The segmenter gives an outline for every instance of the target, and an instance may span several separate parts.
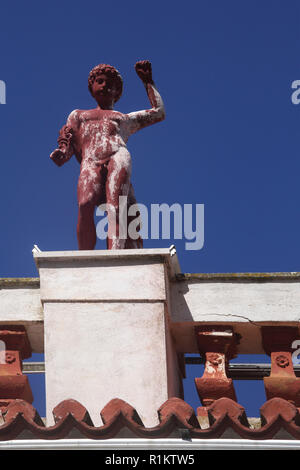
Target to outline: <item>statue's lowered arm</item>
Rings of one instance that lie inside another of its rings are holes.
[[[50,157],[56,165],[61,166],[69,160],[75,152],[73,144],[74,136],[74,132],[77,126],[76,117],[76,111],[74,111],[68,116],[67,124],[62,127],[59,133],[58,142],[58,148],[51,153]]]

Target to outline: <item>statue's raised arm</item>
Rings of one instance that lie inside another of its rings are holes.
[[[130,126],[131,134],[145,127],[164,120],[165,116],[165,110],[164,106],[163,101],[156,87],[152,77],[152,68],[151,64],[148,60],[144,60],[136,63],[135,68],[137,74],[142,81],[144,85],[151,105],[151,109],[143,110],[135,112],[129,113],[128,115],[130,122]]]

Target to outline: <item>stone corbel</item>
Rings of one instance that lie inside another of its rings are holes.
[[[300,406],[300,378],[297,378],[294,371],[292,359],[292,344],[295,339],[299,339],[299,332],[297,327],[279,327],[267,326],[261,328],[263,349],[271,358],[271,372],[270,376],[264,378],[264,383],[267,399],[269,400],[275,397],[283,398],[298,407]]]
[[[22,360],[31,356],[32,352],[25,328],[20,325],[0,325],[0,396],[0,410],[4,411],[10,402],[16,399],[21,399],[31,403],[33,402],[33,397],[30,385],[27,376],[22,374]]]
[[[236,397],[232,379],[227,377],[227,371],[229,360],[236,356],[236,347],[238,343],[238,335],[234,333],[232,327],[222,326],[212,326],[196,326],[195,331],[199,352],[205,359],[205,368],[203,376],[195,379],[195,383],[197,391],[203,405],[206,407],[212,404],[215,400],[226,397],[236,401]]]

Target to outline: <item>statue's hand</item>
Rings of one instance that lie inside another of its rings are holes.
[[[54,163],[58,166],[62,166],[65,162],[66,156],[65,152],[60,149],[56,149],[51,153],[50,157]]]
[[[152,68],[151,64],[148,60],[144,60],[142,61],[138,61],[135,65],[135,69],[137,74],[141,80],[145,83],[151,83],[153,82],[152,77]]]

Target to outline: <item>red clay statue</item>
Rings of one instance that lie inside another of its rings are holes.
[[[137,248],[142,246],[142,239],[136,240],[126,239],[119,236],[119,196],[127,196],[129,205],[136,203],[132,186],[130,182],[131,170],[131,157],[126,146],[127,141],[130,135],[147,126],[163,120],[165,116],[164,105],[152,79],[151,63],[147,61],[138,61],[135,66],[135,70],[144,84],[152,109],[123,114],[112,109],[122,93],[122,79],[118,71],[110,65],[101,64],[93,68],[89,74],[88,83],[89,90],[99,105],[95,109],[85,110],[74,110],[69,116],[66,124],[61,130],[58,140],[59,148],[53,151],[50,157],[59,167],[67,162],[74,153],[80,164],[80,174],[78,184],[78,197],[79,213],[77,229],[78,245],[80,250],[93,250],[96,244],[96,231],[94,219],[94,211],[97,206],[103,203],[107,203],[108,227],[107,249]]]

